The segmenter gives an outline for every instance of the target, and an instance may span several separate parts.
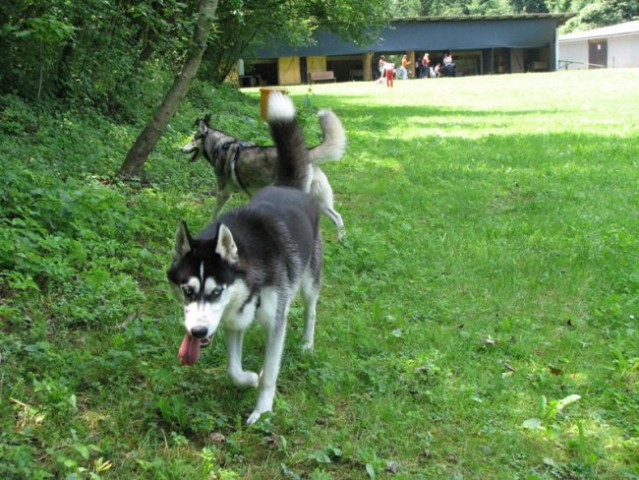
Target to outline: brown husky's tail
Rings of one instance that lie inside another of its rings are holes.
[[[341,159],[344,154],[346,146],[346,135],[340,119],[330,110],[321,110],[318,114],[323,134],[323,139],[322,143],[309,150],[310,161],[315,164],[321,164],[327,161],[336,161]]]
[[[278,165],[275,185],[292,187],[308,192],[311,176],[309,156],[301,130],[296,119],[296,111],[291,99],[286,95],[275,91],[268,96],[268,122],[270,126],[271,134],[275,142],[278,153]]]

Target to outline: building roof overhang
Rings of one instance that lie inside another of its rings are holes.
[[[500,21],[548,19],[556,20],[559,27],[577,14],[573,13],[535,13],[533,14],[521,14],[499,15],[465,15],[443,16],[427,16],[393,19],[390,23],[398,23],[402,22],[409,23],[421,23],[426,22],[430,23],[441,22],[463,22],[486,21]]]
[[[606,38],[630,35],[639,35],[639,20],[608,26],[581,32],[575,32],[560,36],[558,41],[562,42],[577,41],[587,39]]]
[[[254,58],[271,58],[291,56],[315,56],[354,55],[372,52],[432,51],[484,49],[489,48],[539,48],[548,46],[557,40],[557,27],[575,15],[573,13],[552,14],[426,17],[394,19],[380,29],[377,39],[365,45],[358,45],[353,42],[344,41],[334,34],[325,30],[319,30],[314,33],[311,45],[294,46],[281,43],[275,35],[268,46],[257,47]]]

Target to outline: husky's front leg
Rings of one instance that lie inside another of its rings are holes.
[[[258,387],[259,376],[254,372],[250,371],[244,371],[242,367],[242,351],[244,330],[225,330],[225,339],[227,350],[227,371],[235,385],[242,387]]]
[[[232,194],[222,189],[221,190],[218,185],[218,189],[216,193],[216,203],[212,217],[212,220],[215,220],[219,215],[223,208],[230,198],[231,198]]]
[[[250,425],[257,421],[263,413],[272,411],[273,404],[276,390],[276,383],[279,372],[285,337],[286,325],[286,314],[282,312],[277,317],[272,325],[267,325],[267,339],[263,369],[260,375],[259,382],[259,394],[257,403],[255,408],[246,423]]]

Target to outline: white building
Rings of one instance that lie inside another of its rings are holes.
[[[558,41],[559,55],[558,53],[559,68],[572,69],[599,68],[639,68],[639,21],[632,21],[616,25],[594,29],[589,31],[572,33],[558,37]]]

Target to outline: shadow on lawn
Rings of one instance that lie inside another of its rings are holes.
[[[349,152],[356,152],[357,160],[377,159],[381,157],[400,158],[417,158],[448,157],[450,161],[481,157],[485,161],[497,160],[501,164],[507,154],[509,164],[520,167],[526,165],[538,167],[563,165],[569,162],[580,164],[586,169],[599,169],[604,163],[607,167],[629,165],[635,161],[637,136],[608,124],[602,119],[602,124],[592,123],[585,129],[570,130],[570,125],[555,118],[549,121],[549,115],[573,115],[569,110],[542,110],[538,109],[506,111],[482,110],[465,110],[457,108],[448,108],[375,105],[345,112],[338,112],[347,131],[349,142]]]
[[[439,117],[470,117],[483,118],[499,116],[544,115],[564,112],[568,113],[570,110],[546,109],[504,110],[491,110],[463,109],[450,107],[432,106],[389,105],[379,104],[357,108],[350,108],[345,111],[339,111],[338,113],[342,119],[349,122],[361,116],[369,116],[393,118],[410,117],[418,118]]]

